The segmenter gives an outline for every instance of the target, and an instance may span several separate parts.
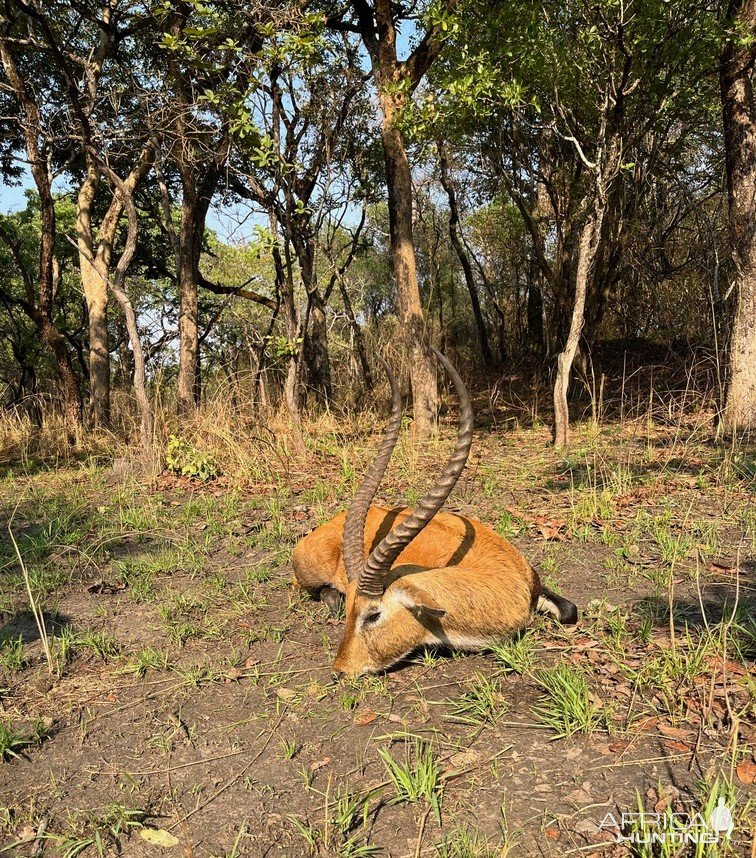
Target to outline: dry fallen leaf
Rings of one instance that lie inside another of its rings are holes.
[[[375,721],[378,716],[376,712],[370,709],[367,709],[357,713],[353,719],[353,723],[357,726],[365,726]]]
[[[544,523],[545,524],[539,524],[537,529],[541,535],[545,540],[558,541],[563,541],[565,537],[558,528],[552,525]]]
[[[312,762],[309,767],[311,772],[315,772],[322,768],[328,766],[331,762],[331,758],[329,757],[324,758],[324,759]]]
[[[292,700],[296,697],[297,692],[292,689],[285,688],[281,688],[276,691],[276,695],[278,698],[288,702]]]
[[[676,751],[686,752],[691,750],[695,747],[690,744],[670,739],[664,741],[664,746]]]
[[[662,724],[658,724],[657,727],[658,731],[667,738],[681,740],[688,738],[691,736],[692,731],[688,729],[677,728]]]
[[[736,771],[738,779],[744,784],[749,785],[756,782],[756,763],[749,760],[742,760],[737,766]]]
[[[165,848],[169,848],[179,844],[179,840],[174,835],[167,831],[162,829],[146,828],[141,828],[139,832],[140,837],[150,843]]]
[[[738,573],[738,567],[725,560],[714,560],[708,564],[707,571],[714,574],[726,574],[730,575]]]

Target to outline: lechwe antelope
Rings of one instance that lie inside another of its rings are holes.
[[[346,593],[346,627],[333,667],[335,674],[353,676],[385,670],[422,645],[444,645],[463,650],[481,650],[529,624],[534,609],[555,615],[563,624],[577,621],[577,606],[542,587],[538,575],[514,546],[481,522],[456,514],[439,512],[464,468],[472,442],[473,416],[469,395],[458,373],[443,355],[433,350],[452,380],[459,398],[460,416],[457,445],[433,488],[414,510],[370,507],[398,437],[402,414],[400,391],[389,367],[384,363],[392,388],[393,405],[391,418],[377,455],[347,513],[314,530],[297,544],[293,558],[296,584],[325,600],[333,611],[342,593]]]

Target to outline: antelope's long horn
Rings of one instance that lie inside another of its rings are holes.
[[[446,464],[436,483],[409,516],[393,529],[372,551],[359,577],[358,590],[363,595],[376,598],[381,596],[386,587],[390,569],[403,549],[427,526],[446,501],[461,473],[468,457],[472,441],[473,425],[473,414],[469,394],[462,379],[447,358],[436,349],[431,348],[452,380],[459,400],[460,415],[456,448]]]
[[[378,357],[388,377],[392,394],[392,410],[390,419],[374,461],[351,504],[345,522],[343,536],[343,558],[348,579],[352,580],[361,573],[365,563],[364,532],[367,513],[387,466],[400,432],[403,413],[400,388],[390,368],[383,358]]]

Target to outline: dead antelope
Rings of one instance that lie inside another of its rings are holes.
[[[464,468],[472,442],[473,416],[469,395],[458,373],[443,355],[433,350],[454,383],[461,406],[457,445],[433,488],[414,510],[370,507],[399,435],[402,413],[400,392],[392,373],[384,363],[394,396],[391,418],[377,455],[349,509],[302,539],[295,548],[293,559],[296,584],[325,600],[333,611],[342,593],[346,593],[346,628],[333,666],[335,674],[353,676],[385,670],[422,645],[442,645],[465,650],[481,650],[526,626],[535,610],[553,614],[563,623],[574,623],[578,617],[575,605],[542,587],[538,575],[514,546],[481,522],[456,514],[439,512]]]

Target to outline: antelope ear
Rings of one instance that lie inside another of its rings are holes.
[[[417,619],[426,618],[440,619],[445,616],[446,611],[438,606],[434,600],[418,588],[404,583],[404,586],[400,587],[397,594],[398,601],[406,607]]]

